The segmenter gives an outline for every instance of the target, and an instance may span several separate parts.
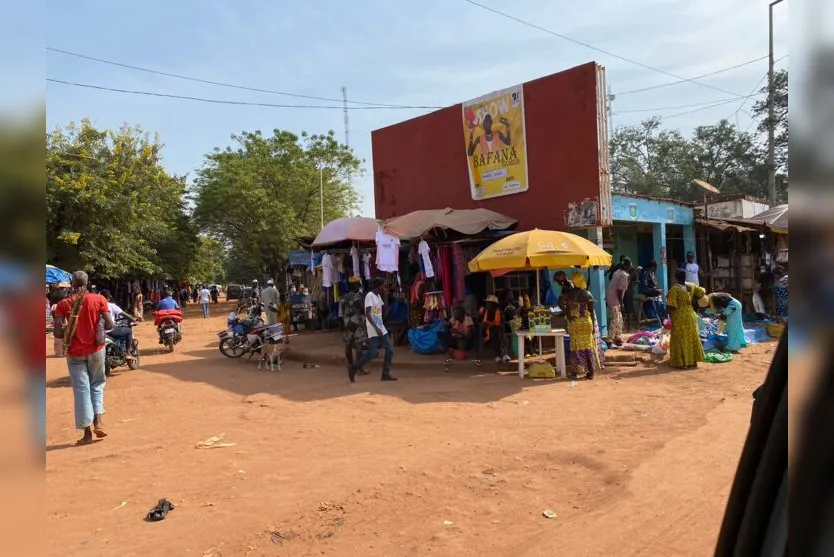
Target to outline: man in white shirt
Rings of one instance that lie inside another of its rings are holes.
[[[204,318],[208,318],[210,315],[210,310],[211,294],[210,290],[205,286],[207,285],[202,285],[199,291],[198,296],[199,301],[201,305]]]
[[[386,352],[383,364],[381,381],[397,381],[396,377],[389,374],[393,356],[393,345],[391,337],[383,323],[382,311],[384,303],[382,298],[384,282],[381,278],[377,277],[371,281],[372,290],[365,295],[365,323],[367,330],[369,349],[363,353],[359,360],[348,368],[350,381],[354,383],[357,372],[377,356],[380,349],[384,348]]]
[[[113,302],[112,296],[109,290],[103,289],[100,294],[104,296],[108,303],[108,308],[115,325],[115,327],[106,333],[113,337],[125,337],[126,346],[130,348],[133,344],[133,331],[131,324],[134,320],[132,316],[124,311],[122,308]],[[135,358],[128,352],[124,358],[131,361]]]
[[[261,293],[260,301],[264,305],[267,316],[267,323],[271,325],[278,323],[278,313],[270,308],[274,306],[276,309],[280,303],[280,294],[274,285],[274,281],[270,278],[267,282],[267,286]],[[289,334],[289,331],[285,331],[285,334]]]
[[[684,268],[686,275],[686,282],[691,283],[697,286],[701,286],[699,280],[702,273],[699,266],[695,261],[695,254],[691,251],[687,253],[687,262]]]

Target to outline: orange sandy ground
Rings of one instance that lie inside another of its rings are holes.
[[[183,341],[171,355],[158,349],[152,322],[136,327],[143,350],[141,370],[121,372],[106,383],[108,438],[87,447],[72,447],[79,434],[73,427],[72,393],[63,360],[50,357],[47,362],[46,548],[49,555],[133,556],[416,555],[706,556],[712,553],[738,458],[747,432],[754,388],[762,382],[776,344],[755,344],[729,364],[703,365],[696,371],[677,371],[645,361],[634,367],[610,367],[594,382],[518,380],[513,373],[497,374],[490,363],[480,370],[467,363],[457,364],[448,375],[436,358],[422,361],[400,348],[393,367],[399,383],[380,383],[378,362],[352,386],[334,356],[340,351],[335,334],[293,338],[294,357],[308,360],[320,353],[321,368],[304,370],[300,361],[286,361],[282,372],[257,371],[257,363],[226,359],[218,352],[215,333],[225,327],[224,305],[205,321],[195,306],[188,309]],[[164,522],[144,523],[145,513],[163,496],[177,506]],[[196,449],[197,442],[220,433],[232,447]],[[541,516],[545,508],[556,512],[555,520]]]

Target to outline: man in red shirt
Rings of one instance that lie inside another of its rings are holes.
[[[84,435],[76,444],[86,445],[93,443],[93,432],[99,439],[107,436],[103,426],[105,374],[104,330],[110,330],[115,326],[106,299],[102,296],[87,291],[88,275],[82,271],[78,271],[73,274],[72,281],[73,295],[60,301],[53,313],[55,336],[63,338],[69,373],[73,390],[76,428],[84,430]]]

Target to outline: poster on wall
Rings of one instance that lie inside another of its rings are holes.
[[[464,103],[462,107],[465,145],[470,181],[472,200],[480,200],[525,192],[529,188],[526,149],[523,86],[514,87],[495,92]]]

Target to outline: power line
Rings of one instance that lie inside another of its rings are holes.
[[[45,81],[61,84],[104,91],[186,100],[217,104],[224,104],[244,106],[253,106],[275,108],[327,109],[343,110],[343,106],[317,105],[304,105],[282,104],[242,101],[222,99],[214,99],[199,97],[152,92],[148,91],[131,90],[66,81],[47,77]],[[366,106],[352,107],[351,110],[380,110],[403,109],[433,109],[437,107],[429,106],[408,106],[399,105],[395,106]]]
[[[742,110],[748,99],[744,99],[737,109],[730,118],[735,118],[736,127],[739,128],[738,121],[738,113]],[[755,86],[751,92],[751,96],[760,89],[763,83],[767,78],[770,72],[766,72],[763,76]],[[774,61],[774,64],[788,57],[785,55]],[[749,130],[750,126],[749,124],[745,132]],[[752,126],[752,119],[751,124]]]
[[[47,46],[46,50],[70,56],[138,71],[184,80],[206,84],[242,90],[279,95],[312,100],[341,103],[343,99],[314,96],[253,87],[223,82],[215,81],[157,70],[91,56]],[[353,104],[389,108],[412,108],[406,106],[393,104],[359,101],[349,101]],[[425,107],[429,108],[443,108],[441,107]]]
[[[623,110],[615,112],[615,114],[642,113],[640,112],[658,112],[667,110],[671,110],[709,105],[713,105],[716,103],[728,103],[743,99],[748,99],[748,98],[757,96],[760,94],[753,94],[743,97],[737,97],[726,99],[721,99],[689,104],[663,107],[639,109]]]
[[[768,54],[767,55],[742,63],[690,78],[688,80],[695,80],[720,74],[752,64],[768,58]],[[687,80],[678,80],[671,82],[620,92],[615,94],[619,96],[663,88],[686,82]]]
[[[473,0],[462,0],[468,3],[493,13],[546,33],[612,57],[674,78],[682,82],[691,82],[701,86],[738,97],[742,96],[735,92],[730,91],[704,83],[696,81],[697,78],[687,78],[643,63],[612,52],[589,44],[538,25],[500,11],[479,3]]]
[[[710,105],[695,109],[682,112],[667,116],[661,116],[661,119],[664,120],[694,113],[725,105],[731,103],[736,102],[737,99],[731,99],[714,103]]]

